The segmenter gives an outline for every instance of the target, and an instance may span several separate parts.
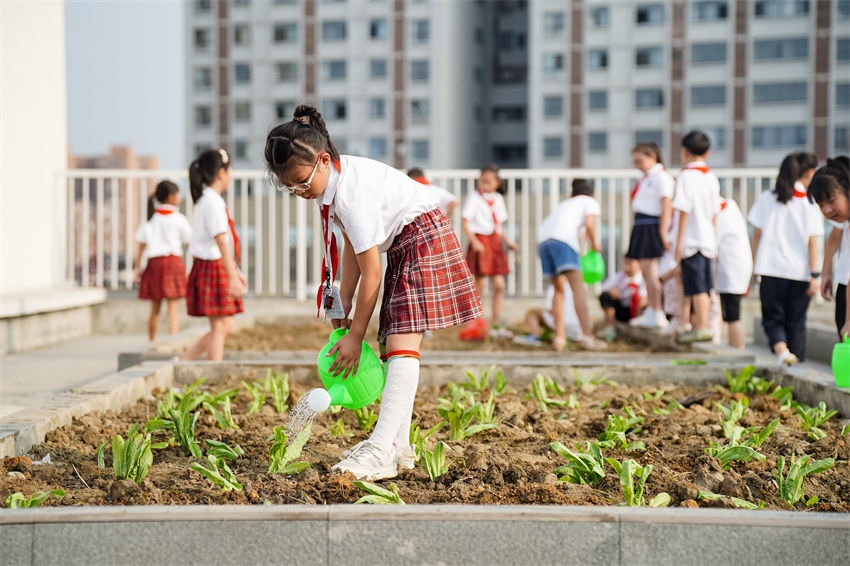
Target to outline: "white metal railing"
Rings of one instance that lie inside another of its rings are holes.
[[[170,179],[181,187],[181,210],[191,221],[192,207],[186,171],[80,170],[67,170],[61,174],[61,189],[68,192],[66,269],[68,280],[78,285],[123,289],[133,288],[132,263],[136,246],[134,239],[136,229],[146,218],[147,197],[161,179]],[[225,197],[242,244],[241,267],[248,279],[250,294],[289,296],[301,300],[309,299],[320,274],[322,250],[319,215],[311,203],[273,189],[260,170],[233,170],[233,182]],[[536,232],[543,219],[560,201],[568,197],[572,179],[579,177],[592,180],[601,208],[601,241],[607,266],[618,266],[627,247],[631,228],[628,193],[640,174],[635,170],[560,169],[556,170],[503,170],[500,174],[505,182],[505,198],[509,214],[506,228],[520,246],[519,251],[510,253],[511,272],[507,279],[508,296],[539,296],[543,294],[544,284],[536,249]],[[772,187],[775,175],[775,169],[713,169],[720,181],[722,196],[736,200],[745,214],[760,192]],[[431,172],[431,180],[464,200],[474,187],[478,170],[443,170]],[[460,230],[460,206],[451,218],[465,250],[466,244]]]

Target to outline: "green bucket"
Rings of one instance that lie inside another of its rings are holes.
[[[584,282],[588,284],[594,284],[602,281],[605,274],[605,264],[601,254],[595,250],[591,250],[579,258]]]
[[[329,370],[337,355],[327,357],[328,352],[340,338],[349,331],[342,329],[336,329],[330,334],[329,341],[322,349],[317,358],[318,371],[323,384],[330,398],[329,404],[350,409],[357,409],[367,406],[375,401],[381,394],[385,386],[386,378],[381,361],[371,348],[366,342],[362,342],[361,355],[357,373],[353,375],[349,374],[347,378],[343,379],[343,374],[334,377]]]
[[[843,341],[836,344],[833,349],[831,364],[836,386],[844,388],[850,387],[850,338],[846,333],[843,337]]]

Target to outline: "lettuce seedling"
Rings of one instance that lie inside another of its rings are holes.
[[[157,403],[157,413],[155,418],[165,419],[168,418],[170,409],[174,409],[180,412],[188,412],[196,409],[209,396],[198,391],[199,387],[204,384],[206,378],[202,377],[186,387],[184,391],[181,393],[172,389],[167,394],[165,400]]]
[[[444,407],[437,408],[438,413],[448,424],[450,428],[450,440],[455,441],[462,440],[467,437],[482,431],[495,428],[499,425],[495,423],[490,423],[472,424],[477,418],[479,411],[479,407],[477,404],[465,409],[461,404],[452,408]]]
[[[362,407],[364,408],[356,409],[353,411],[359,427],[361,430],[369,432],[378,420],[378,414],[369,407]]]
[[[606,460],[612,467],[617,474],[620,480],[621,489],[624,499],[625,506],[643,506],[646,504],[643,494],[646,481],[653,469],[652,465],[648,465],[641,467],[638,463],[631,459],[620,462],[613,458],[607,458]],[[655,497],[650,501],[649,505],[653,507],[663,507],[669,504],[670,500],[669,494],[662,492]],[[636,484],[633,476],[639,478]]]
[[[196,458],[202,457],[202,451],[195,439],[195,426],[200,414],[199,412],[189,413],[188,411],[184,412],[179,412],[175,409],[169,409],[168,412],[171,419],[153,419],[147,422],[145,426],[146,432],[153,432],[161,429],[165,429],[172,435],[167,442],[172,445],[176,442],[188,452],[192,456]]]
[[[219,403],[217,407],[207,401],[203,401],[203,408],[213,415],[219,427],[223,429],[238,429],[240,428],[233,419],[232,414],[231,401],[229,397],[224,397]]]
[[[667,415],[674,410],[680,409],[684,409],[686,408],[677,401],[674,397],[668,395],[667,399],[669,400],[668,404],[666,408],[653,408],[652,412],[657,415]]]
[[[166,447],[168,443],[158,443],[152,445],[150,432],[144,436],[138,432],[139,428],[138,424],[134,424],[128,432],[126,442],[119,434],[112,439],[112,465],[114,477],[121,479],[129,479],[139,483],[145,478],[153,462],[152,448],[158,449]],[[108,441],[104,441],[98,448],[97,454],[98,466],[105,468],[104,451]]]
[[[489,372],[496,369],[496,366],[490,366],[489,368],[481,371],[477,377],[470,371],[466,371],[467,381],[459,385],[462,387],[472,391],[479,392],[489,388],[490,382]]]
[[[307,462],[295,462],[296,459],[300,457],[302,450],[309,438],[311,428],[311,424],[298,433],[288,447],[287,444],[287,435],[280,426],[275,426],[273,430],[273,438],[274,442],[270,450],[269,458],[270,464],[268,473],[296,474],[300,473],[311,465]]]
[[[423,440],[419,445],[417,451],[420,456],[422,465],[428,474],[431,482],[435,482],[436,478],[447,472],[451,462],[446,462],[445,451],[448,446],[442,441],[437,442],[432,452],[427,450],[426,441]]]
[[[835,462],[833,458],[826,458],[810,463],[811,459],[810,455],[805,455],[796,461],[792,455],[788,474],[784,476],[785,464],[785,459],[782,455],[777,458],[777,467],[772,471],[777,482],[779,490],[779,496],[790,505],[797,503],[803,496],[803,482],[806,476],[810,474],[820,473],[832,468]]]
[[[565,465],[559,467],[552,472],[559,476],[558,481],[579,484],[594,484],[604,478],[604,461],[599,444],[592,442],[586,442],[586,452],[580,452],[580,446],[577,446],[577,452],[573,452],[559,442],[551,442],[550,448],[568,461]]]
[[[766,457],[753,448],[748,446],[738,445],[721,445],[712,441],[709,448],[704,451],[711,456],[719,459],[723,468],[729,470],[733,461],[739,461],[748,462],[753,460],[764,461]]]
[[[224,458],[217,457],[208,453],[204,460],[207,464],[207,468],[196,462],[190,463],[190,469],[196,471],[221,488],[223,492],[228,492],[234,489],[238,491],[242,491],[242,485],[236,481],[235,476],[228,466]]]
[[[803,421],[802,427],[804,431],[809,431],[808,436],[814,440],[819,440],[827,434],[817,426],[826,422],[836,414],[837,410],[827,410],[825,402],[821,401],[817,407],[808,407],[798,406],[797,409],[799,415]]]
[[[850,435],[850,424],[846,424],[848,425],[844,425],[840,433],[841,436],[846,436]]]
[[[210,439],[205,439],[205,443],[210,447],[207,451],[207,456],[211,455],[217,458],[223,458],[233,460],[237,459],[240,456],[244,456],[244,450],[236,443],[232,448],[226,443]]]
[[[572,368],[572,372],[574,377],[574,384],[577,388],[587,384],[598,385],[608,385],[614,387],[618,387],[618,383],[614,381],[607,379],[602,371],[598,370],[582,376],[576,368]]]
[[[401,498],[396,484],[390,484],[389,489],[385,489],[373,483],[365,481],[355,481],[351,484],[369,493],[356,501],[355,504],[363,504],[367,503],[372,504],[405,504]]]
[[[409,433],[409,445],[414,447],[415,461],[419,462],[421,457],[420,448],[428,439],[432,435],[446,424],[446,421],[442,421],[423,434],[421,428],[417,422],[412,423]]]
[[[248,413],[251,414],[259,413],[260,409],[265,402],[266,397],[262,385],[258,380],[250,384],[242,380],[242,384],[246,389],[252,398],[249,404],[249,408]]]
[[[475,405],[478,409],[476,417],[478,422],[482,424],[498,424],[498,421],[495,416],[494,392],[491,392],[486,403],[479,403]]]
[[[770,392],[770,396],[780,401],[780,410],[785,410],[800,405],[793,399],[793,387],[791,386],[777,388]]]
[[[753,390],[753,386],[751,383],[751,378],[757,369],[752,365],[748,365],[741,370],[734,378],[729,371],[724,370],[727,380],[727,388],[732,393],[747,393]]]
[[[332,436],[337,437],[341,436],[345,437],[349,437],[353,436],[353,433],[346,431],[344,422],[342,418],[339,418],[330,430]]]
[[[7,497],[5,501],[6,506],[10,509],[29,508],[33,508],[38,506],[46,500],[51,495],[53,495],[61,498],[65,496],[64,490],[60,489],[54,489],[54,490],[47,492],[36,491],[28,498],[19,492],[14,493]]]
[[[653,392],[645,392],[641,395],[645,401],[649,401],[659,399],[664,395],[665,391],[662,389],[658,389]]]
[[[748,410],[749,402],[748,398],[744,397],[740,401],[736,400],[732,400],[730,406],[726,407],[716,402],[713,403],[716,408],[721,412],[721,421],[727,421],[733,424],[741,420]]]
[[[531,384],[531,393],[526,397],[537,400],[540,410],[545,412],[549,412],[549,405],[564,406],[569,402],[565,400],[553,399],[548,395],[563,395],[565,392],[550,376],[542,374],[537,374]]]
[[[608,415],[608,423],[605,431],[598,436],[599,443],[602,448],[617,448],[628,451],[635,450],[645,450],[646,446],[644,442],[640,441],[629,443],[626,437],[630,434],[636,434],[642,430],[638,425],[644,421],[643,417],[637,417],[634,411],[630,406],[623,409],[627,416],[613,415]]]
[[[263,384],[265,391],[271,394],[272,401],[272,405],[278,414],[286,411],[288,407],[287,402],[289,395],[289,373],[280,374],[269,369],[266,374],[266,378]]]
[[[758,505],[736,497],[729,497],[708,491],[698,490],[698,494],[697,499],[702,500],[710,500],[708,501],[729,499],[734,506],[740,508],[752,510],[763,509],[765,505],[763,501]]]

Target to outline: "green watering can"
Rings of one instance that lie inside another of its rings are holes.
[[[845,333],[842,342],[836,343],[833,349],[831,364],[835,381],[837,387],[850,387],[850,337]]]
[[[366,342],[362,342],[361,355],[357,373],[344,379],[342,374],[334,377],[329,370],[337,354],[330,357],[326,355],[338,340],[349,331],[341,328],[333,331],[329,337],[329,341],[322,349],[318,355],[317,362],[319,374],[325,389],[316,389],[310,392],[308,402],[311,408],[316,412],[324,411],[331,405],[352,409],[357,409],[367,406],[375,401],[381,394],[385,386],[386,376],[381,361],[371,348]]]
[[[605,264],[601,254],[595,250],[591,250],[579,258],[584,282],[588,284],[594,284],[602,281],[605,273]]]

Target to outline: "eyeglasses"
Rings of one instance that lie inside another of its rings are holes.
[[[317,158],[316,164],[315,164],[311,174],[305,182],[292,186],[283,185],[277,188],[281,191],[286,190],[293,194],[298,195],[307,191],[311,188],[311,183],[316,172],[318,167],[319,159]]]

